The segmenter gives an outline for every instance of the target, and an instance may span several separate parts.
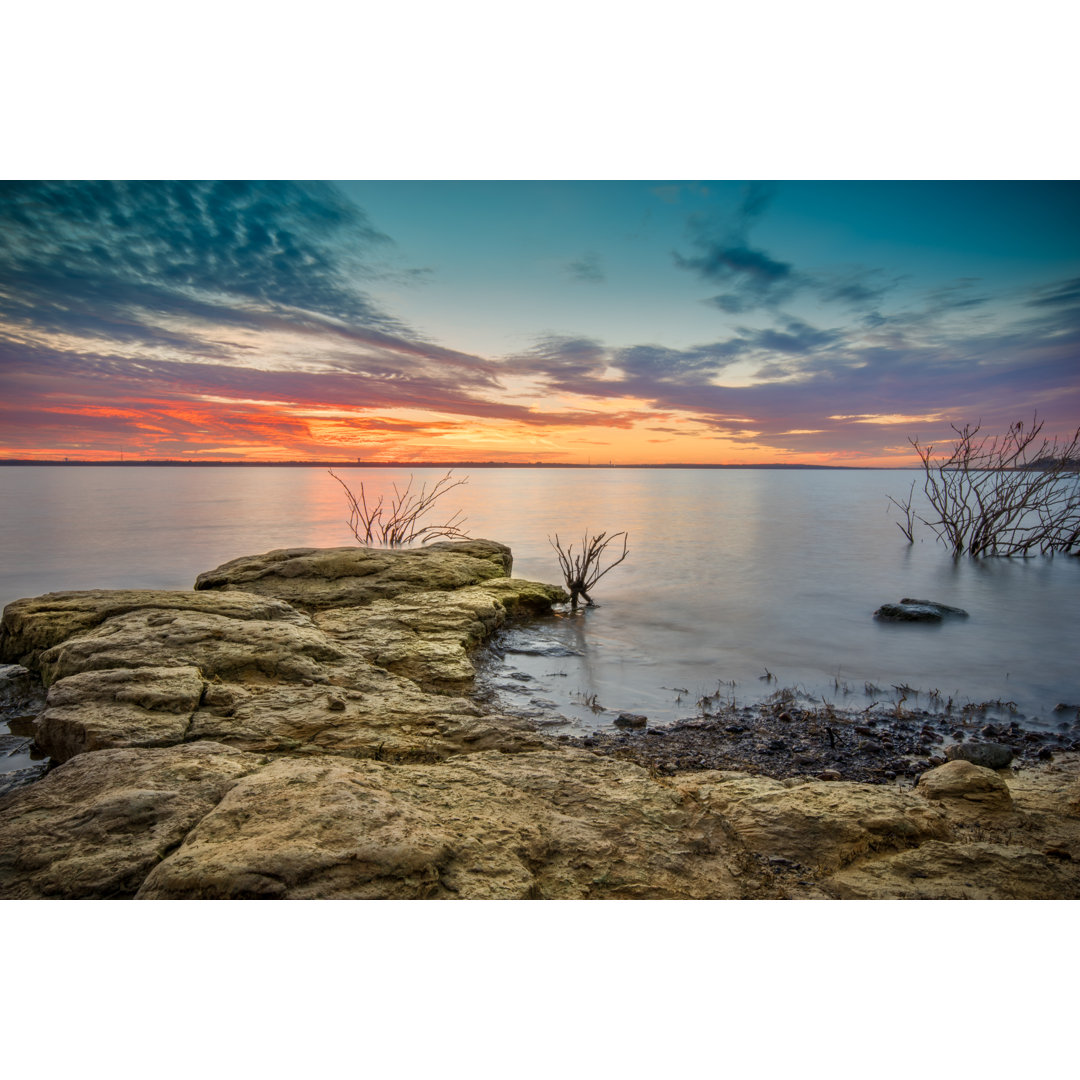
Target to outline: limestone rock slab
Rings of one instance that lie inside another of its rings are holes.
[[[21,664],[35,670],[38,655],[69,638],[83,633],[118,615],[140,610],[203,612],[235,619],[255,619],[303,623],[307,619],[284,602],[246,593],[237,593],[215,597],[191,591],[144,590],[89,590],[61,592],[13,601],[5,607],[0,625],[0,661]]]
[[[161,666],[164,657],[170,665],[198,667],[205,678],[221,677],[240,681],[326,679],[326,664],[344,661],[348,655],[314,627],[291,622],[232,618],[209,612],[139,609],[113,617],[88,632],[69,639],[40,654],[40,667],[46,684],[88,670]]]
[[[314,623],[336,640],[347,642],[351,650],[378,666],[435,689],[459,689],[475,677],[476,671],[469,652],[503,626],[511,615],[546,613],[567,595],[560,588],[523,580],[497,579],[484,584],[450,591],[404,593],[391,600],[376,600],[365,606],[329,609],[314,614]]]
[[[393,765],[328,757],[278,760],[238,782],[174,852],[150,872],[139,898],[571,898],[602,897],[702,898],[736,896],[739,890],[721,849],[725,841],[717,821],[684,796],[654,781],[638,766],[568,750],[512,755],[484,752],[438,765]]]
[[[435,543],[416,549],[393,550],[360,547],[279,549],[259,555],[238,558],[197,576],[195,590],[237,590],[280,598],[308,612],[331,607],[357,606],[409,592],[457,589],[492,579],[509,577],[513,559],[509,548],[493,541],[471,540]]]
[[[521,719],[485,714],[469,699],[426,693],[410,680],[367,666],[346,668],[328,685],[238,686],[234,684],[211,684],[187,731],[187,739],[207,738],[256,752],[327,753],[378,758],[389,761],[437,761],[454,754],[494,748],[512,752],[542,746],[542,740]]]
[[[757,776],[715,781],[685,778],[683,785],[718,812],[749,850],[762,856],[783,858],[822,872],[830,872],[868,853],[894,850],[952,837],[952,829],[945,814],[910,794],[892,788],[845,782],[810,782],[787,788],[782,782]]]
[[[81,754],[35,783],[0,798],[0,899],[35,899],[132,898],[153,866],[173,850],[237,779],[260,767],[260,758],[209,742],[165,749],[120,749]]]
[[[837,899],[1044,899],[1080,899],[1080,878],[1075,867],[1027,847],[980,842],[953,845],[932,840],[915,849],[849,867],[822,883]]]
[[[207,684],[195,667],[89,670],[59,680],[50,687],[45,709],[35,722],[35,739],[39,746],[56,761],[63,762],[80,753],[107,748],[139,746],[166,746],[181,743]]]

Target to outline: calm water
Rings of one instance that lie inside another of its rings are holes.
[[[1080,702],[1080,558],[956,562],[931,539],[907,546],[888,507],[887,494],[905,495],[912,474],[883,471],[651,470],[475,470],[446,500],[447,511],[464,508],[469,534],[503,541],[515,551],[515,576],[558,582],[558,566],[547,539],[556,529],[565,540],[588,530],[629,530],[631,555],[596,587],[597,610],[546,621],[530,633],[541,643],[561,643],[580,656],[507,655],[508,668],[534,677],[522,682],[524,696],[585,724],[606,724],[612,714],[594,714],[583,704],[592,694],[608,709],[644,712],[655,722],[692,714],[697,698],[718,689],[741,703],[756,700],[784,685],[862,708],[865,684],[905,685],[961,702],[1013,701],[1031,724],[1054,726],[1054,704]],[[0,602],[51,591],[94,588],[190,588],[197,574],[241,555],[294,546],[342,546],[352,542],[342,490],[322,469],[228,468],[0,467]],[[880,625],[870,617],[877,606],[909,595],[966,608],[971,618],[937,625]],[[346,469],[342,473],[354,488],[363,480],[371,492],[408,479],[407,471]],[[442,472],[416,469],[417,480],[435,480]]]

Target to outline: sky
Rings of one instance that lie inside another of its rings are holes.
[[[1037,413],[1051,434],[1068,434],[1080,424],[1080,183],[1064,181],[664,181],[6,182],[0,185],[0,458],[526,462],[908,465],[915,460],[909,439],[940,442],[966,422],[997,432]]]

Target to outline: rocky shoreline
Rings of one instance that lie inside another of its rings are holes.
[[[51,594],[8,604],[0,630],[0,704],[58,765],[0,798],[0,898],[1080,898],[1080,734],[1070,713],[1056,733],[1026,733],[1020,726],[927,712],[870,717],[778,698],[758,708],[717,709],[674,725],[583,736],[556,735],[475,695],[477,648],[509,625],[548,613],[567,598],[559,587],[511,578],[512,553],[502,544],[477,539],[397,552],[361,548],[295,549],[239,559],[200,576],[193,591],[117,590]]]
[[[1060,722],[1057,732],[1026,730],[1017,721],[989,723],[975,710],[958,716],[943,712],[891,710],[868,717],[866,710],[846,710],[830,706],[800,707],[787,698],[754,706],[732,707],[658,728],[560,737],[561,742],[637,763],[662,776],[684,771],[706,769],[733,770],[780,779],[825,779],[914,787],[923,773],[960,757],[993,769],[1039,767],[1080,751],[1080,727],[1075,708],[1061,711],[1072,718]]]

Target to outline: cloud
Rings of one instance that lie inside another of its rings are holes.
[[[587,253],[580,258],[564,264],[564,269],[573,279],[591,283],[602,283],[606,281],[606,276],[602,268],[600,257],[595,253]]]
[[[1069,281],[1047,286],[1030,294],[1033,298],[1061,297],[1060,303],[1037,306],[1038,314],[992,323],[956,323],[950,313],[972,308],[971,282],[957,282],[925,295],[923,307],[877,328],[860,323],[824,328],[796,318],[782,318],[772,327],[742,327],[726,340],[684,349],[645,345],[609,349],[597,340],[549,337],[524,358],[509,358],[507,369],[529,373],[540,395],[549,390],[602,398],[609,407],[622,398],[644,403],[666,422],[650,429],[663,434],[692,431],[695,425],[747,444],[806,452],[880,453],[882,429],[900,429],[906,434],[934,431],[953,420],[982,419],[989,427],[1011,422],[1017,409],[1030,412],[1034,407],[1059,427],[1074,427],[1080,394],[1074,371],[1080,346],[1080,306],[1068,309]]]
[[[1045,307],[1073,306],[1080,305],[1080,277],[1075,277],[1038,290],[1027,302],[1030,306]]]
[[[689,220],[690,241],[699,253],[687,256],[676,252],[672,254],[677,266],[694,272],[708,283],[725,285],[726,291],[712,298],[711,303],[730,313],[739,313],[764,305],[774,305],[783,301],[800,286],[792,265],[774,258],[762,250],[751,246],[748,239],[749,229],[766,211],[774,192],[763,184],[749,184],[744,190],[740,204],[730,218],[720,224],[696,214]]]
[[[214,357],[224,353],[204,338],[207,326],[341,335],[355,341],[425,355],[442,362],[463,361],[463,354],[435,348],[380,308],[357,283],[378,278],[373,257],[392,242],[372,225],[364,213],[329,184],[281,182],[4,182],[0,188],[0,316],[9,327]]]
[[[1077,414],[1076,356],[1080,350],[1080,278],[1052,282],[991,304],[975,278],[956,279],[924,293],[900,311],[882,315],[877,306],[899,280],[866,268],[802,270],[752,242],[749,233],[768,211],[772,189],[752,184],[725,223],[695,219],[691,250],[676,257],[679,265],[720,290],[709,302],[729,312],[764,310],[711,341],[676,349],[649,341],[613,347],[594,337],[552,334],[497,362],[434,343],[380,308],[365,289],[382,278],[378,253],[392,243],[331,186],[301,184],[94,184],[0,184],[0,425],[11,447],[143,444],[167,450],[257,444],[314,456],[353,440],[448,439],[464,429],[512,431],[520,446],[554,429],[647,427],[659,435],[696,433],[779,451],[878,450],[882,428],[940,424],[952,419],[981,419],[989,426],[1035,406],[1052,420]],[[785,315],[780,306],[798,294],[854,309],[859,318]],[[600,257],[590,252],[563,267],[582,281],[603,279]]]
[[[662,381],[684,381],[689,378],[702,378],[718,374],[733,364],[744,351],[744,343],[738,340],[681,350],[651,345],[634,346],[613,351],[610,358],[614,366],[631,376],[647,376]]]
[[[688,220],[689,241],[696,254],[673,253],[675,265],[694,273],[706,283],[723,286],[723,291],[708,298],[705,302],[728,314],[742,314],[765,308],[775,310],[801,293],[810,292],[822,301],[860,310],[874,309],[900,281],[877,269],[862,267],[818,269],[801,269],[751,243],[750,231],[765,215],[775,195],[774,186],[752,182],[744,187],[739,204],[731,214],[721,218],[693,215]]]

